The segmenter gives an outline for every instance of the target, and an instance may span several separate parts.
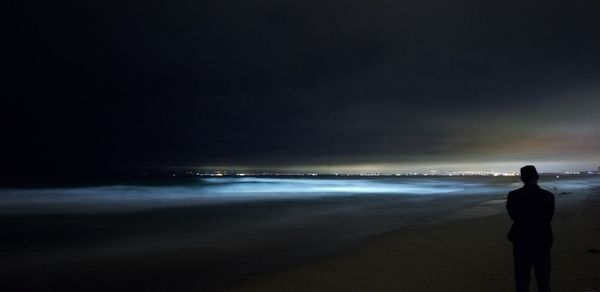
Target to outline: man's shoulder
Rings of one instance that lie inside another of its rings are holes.
[[[531,188],[522,187],[522,188],[517,189],[513,190],[508,193],[508,196],[514,196],[520,194],[533,193],[531,194],[540,193],[546,196],[553,197],[555,197],[553,193],[547,190],[543,189],[539,187]]]
[[[554,194],[551,192],[545,189],[540,188],[540,192],[544,194],[546,196],[550,197],[554,197]]]
[[[523,188],[521,188],[513,190],[508,193],[509,197],[512,193],[512,195],[524,192]]]

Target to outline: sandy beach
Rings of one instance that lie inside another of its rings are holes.
[[[356,248],[344,251],[318,262],[273,274],[247,283],[233,291],[499,291],[513,291],[512,245],[504,238],[512,222],[506,213],[478,218],[461,219],[444,222],[406,227],[375,238]],[[572,194],[557,195],[557,209],[553,224],[555,242],[552,251],[552,283],[553,291],[573,292],[578,291],[600,291],[600,192],[596,189],[585,193],[574,194],[585,198],[573,200]]]

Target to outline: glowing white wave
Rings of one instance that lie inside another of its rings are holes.
[[[330,193],[365,194],[438,194],[462,191],[468,184],[455,182],[457,183],[450,184],[446,182],[426,181],[399,181],[377,179],[373,180],[353,179],[304,179],[258,178],[211,178],[204,180],[210,185],[205,188],[210,192],[234,194],[239,193],[293,193],[304,194],[313,193],[317,194]]]

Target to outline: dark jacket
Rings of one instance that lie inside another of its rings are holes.
[[[515,244],[522,244],[543,247],[550,247],[553,241],[553,237],[551,223],[554,213],[555,205],[555,199],[552,193],[543,189],[536,185],[526,185],[519,189],[509,192],[506,207],[511,218],[514,222],[507,236],[509,240]]]

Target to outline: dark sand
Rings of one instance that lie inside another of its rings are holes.
[[[400,226],[443,220],[444,214],[454,213],[480,201],[488,199],[491,195],[414,199],[398,196],[356,196],[301,200],[276,200],[205,206],[174,207],[149,210],[109,213],[11,214],[0,215],[0,227],[3,237],[0,244],[0,291],[187,291],[191,290],[220,291],[281,269],[314,261],[325,255],[350,247],[371,237],[394,229]]]
[[[260,278],[235,289],[237,291],[476,291],[513,291],[512,245],[504,237],[512,223],[506,214],[407,227],[388,233],[357,247],[320,261]],[[557,210],[553,223],[555,242],[552,250],[553,256],[552,285],[554,292],[600,291],[600,193],[596,190],[585,194],[575,194],[586,198],[582,200],[570,198],[566,195],[557,195]],[[532,292],[535,286],[532,280]]]

